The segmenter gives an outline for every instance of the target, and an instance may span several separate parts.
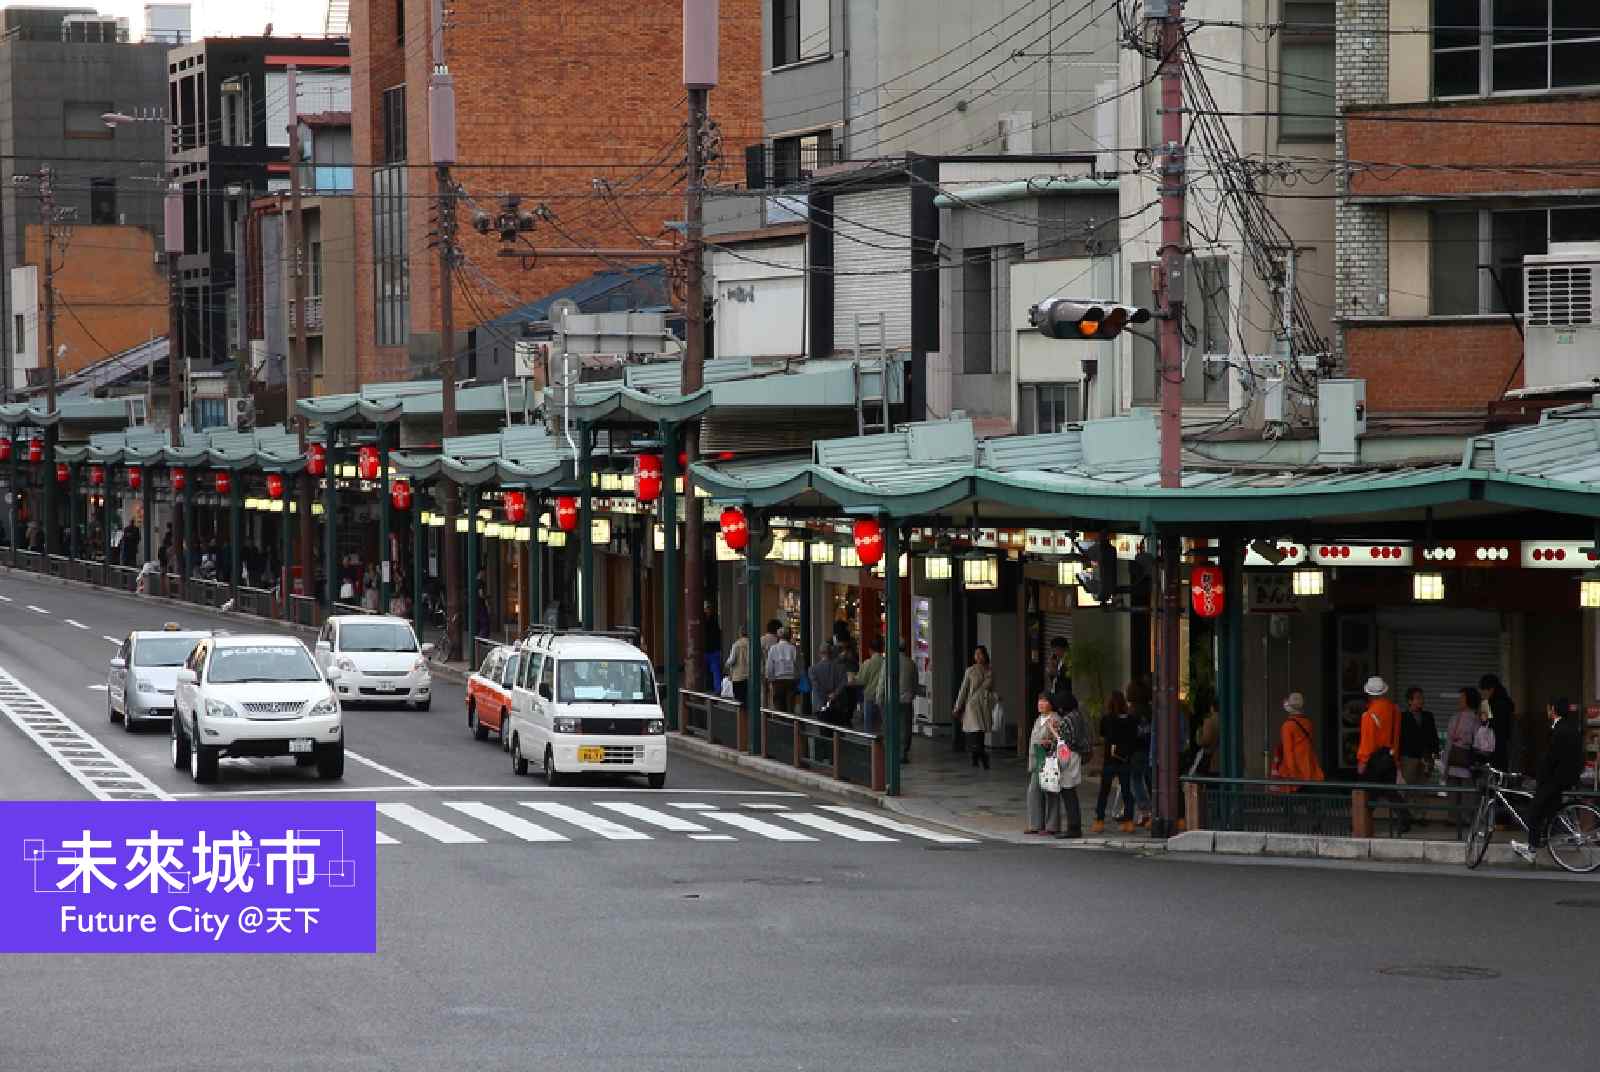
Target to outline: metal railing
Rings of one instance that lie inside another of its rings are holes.
[[[755,748],[749,740],[749,725],[746,708],[734,699],[686,690],[679,692],[683,732],[742,753],[753,752],[767,759],[881,792],[885,787],[885,759],[883,739],[875,734],[792,713],[762,707],[760,740]]]
[[[1454,823],[1456,839],[1460,839],[1480,792],[1476,786],[1450,786],[1433,783],[1405,784],[1186,777],[1182,779],[1188,829],[1197,829],[1368,838],[1377,835],[1377,818],[1384,818],[1389,836],[1401,836],[1408,819],[1447,817]]]

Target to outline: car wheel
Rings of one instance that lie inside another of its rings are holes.
[[[520,748],[520,738],[513,736],[510,745],[510,751],[512,767],[515,774],[522,777],[528,773],[529,765],[528,761],[522,754]]]
[[[211,783],[217,779],[218,769],[218,749],[191,741],[189,752],[189,762],[191,778],[196,783]]]
[[[503,709],[501,713],[499,730],[498,734],[502,750],[509,750],[510,727],[509,716],[509,712]]]
[[[469,705],[467,713],[468,726],[476,740],[482,741],[488,739],[488,729],[478,719],[476,714],[475,705]]]
[[[547,784],[552,787],[560,785],[562,781],[562,776],[556,769],[553,754],[553,748],[548,746],[544,755],[544,773]]]
[[[651,773],[647,775],[648,786],[652,789],[660,789],[664,787],[666,780],[666,775],[663,771],[662,773]]]
[[[430,699],[411,704],[412,709],[419,712],[425,712],[431,709],[431,696]]]
[[[116,723],[123,720],[115,709],[110,696],[108,688],[107,697],[107,703],[108,719],[110,723]]]
[[[319,746],[315,758],[318,774],[324,780],[342,780],[345,764],[344,745],[341,741],[332,745]]]
[[[170,737],[170,757],[174,769],[183,770],[189,765],[189,746],[185,735],[182,730],[182,721],[175,711],[171,724]]]

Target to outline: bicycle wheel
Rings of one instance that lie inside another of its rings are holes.
[[[1569,872],[1588,873],[1600,868],[1600,812],[1590,805],[1575,803],[1563,807],[1546,826],[1546,846],[1556,863]]]
[[[1496,807],[1491,796],[1485,794],[1482,798],[1468,835],[1465,847],[1465,861],[1467,868],[1474,869],[1483,861],[1489,843],[1492,838]]]

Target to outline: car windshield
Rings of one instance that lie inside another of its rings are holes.
[[[340,627],[340,649],[345,652],[416,652],[418,648],[417,640],[410,626],[400,622],[377,622],[373,623],[349,623]]]
[[[199,642],[200,637],[155,637],[142,639],[136,642],[133,653],[133,665],[141,667],[178,667],[183,664]]]
[[[320,676],[314,663],[306,652],[298,646],[263,646],[218,647],[212,656],[208,680],[212,683],[278,682],[303,682],[319,680]]]
[[[558,675],[559,700],[563,702],[651,703],[655,701],[652,672],[648,663],[635,660],[565,660],[560,663]]]

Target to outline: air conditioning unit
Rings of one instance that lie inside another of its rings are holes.
[[[228,426],[238,431],[248,431],[253,428],[255,403],[252,397],[229,397],[227,401]]]
[[[1592,383],[1600,373],[1600,243],[1554,243],[1548,254],[1524,256],[1525,330],[1524,380],[1526,388],[1547,388]]]
[[[514,343],[514,375],[519,378],[531,378],[542,375],[544,370],[548,368],[553,346],[552,342],[547,340],[531,340],[521,339]]]

